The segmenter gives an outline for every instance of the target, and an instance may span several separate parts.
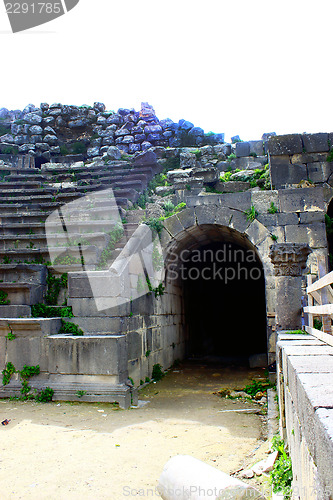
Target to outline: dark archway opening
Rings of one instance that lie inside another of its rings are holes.
[[[250,243],[246,246],[233,242],[212,241],[196,248],[190,252],[183,252],[184,261],[181,267],[186,325],[188,329],[188,357],[214,361],[228,364],[232,363],[256,366],[258,355],[262,362],[266,360],[267,344],[265,286],[263,266],[255,250],[250,248]]]

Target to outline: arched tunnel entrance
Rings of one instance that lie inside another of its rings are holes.
[[[267,339],[265,285],[264,269],[257,251],[245,235],[225,226],[208,225],[197,226],[191,231],[179,237],[176,245],[172,251],[173,266],[169,266],[169,276],[173,276],[181,287],[183,300],[185,329],[187,338],[186,349],[186,357],[209,360],[216,362],[258,366],[265,364],[267,360]]]

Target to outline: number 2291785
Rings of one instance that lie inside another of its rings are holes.
[[[62,7],[61,3],[41,2],[25,2],[21,3],[16,2],[12,3],[5,3],[6,12],[9,14],[40,14],[44,13],[49,14],[58,14],[62,13]]]

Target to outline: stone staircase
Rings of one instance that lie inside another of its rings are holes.
[[[61,325],[60,318],[31,318],[31,306],[44,302],[47,291],[47,277],[70,273],[97,269],[103,252],[109,249],[103,262],[107,265],[118,256],[128,240],[138,227],[138,223],[123,223],[123,234],[113,247],[109,248],[110,235],[116,221],[121,221],[122,208],[129,208],[138,198],[158,170],[157,164],[135,166],[126,161],[96,162],[86,165],[82,162],[67,165],[56,163],[42,165],[40,169],[31,168],[32,164],[23,158],[11,167],[0,166],[0,369],[5,368],[7,362],[12,362],[18,370],[25,364],[40,364],[41,374],[34,379],[32,387],[38,389],[50,385],[55,391],[54,399],[77,400],[77,390],[86,392],[85,401],[115,401],[127,408],[131,399],[131,388],[126,385],[127,366],[119,366],[119,357],[113,354],[126,348],[125,335],[117,335],[118,330],[109,317],[100,323],[91,315],[89,322],[78,318],[64,318],[84,327],[84,337],[58,333]],[[14,377],[12,381],[0,389],[0,397],[19,396],[19,379]],[[105,362],[96,358],[99,352],[101,357],[106,348],[110,354]],[[110,201],[110,187],[113,191],[114,198]],[[15,341],[8,337],[9,331],[14,335]],[[80,313],[79,306],[73,314]],[[53,255],[59,255],[58,262]]]

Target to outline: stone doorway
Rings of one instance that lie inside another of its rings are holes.
[[[265,280],[263,265],[256,249],[246,236],[230,228],[216,225],[207,225],[194,228],[189,239],[186,235],[178,242],[177,263],[177,278],[182,290],[184,313],[184,327],[186,338],[186,357],[223,363],[255,366],[267,366],[267,338]]]

